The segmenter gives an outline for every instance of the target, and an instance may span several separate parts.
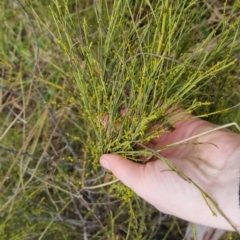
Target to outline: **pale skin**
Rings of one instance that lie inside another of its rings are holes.
[[[221,129],[197,137],[194,141],[202,144],[184,144],[161,152],[161,155],[165,157],[175,164],[177,168],[185,174],[214,199],[218,206],[226,216],[239,231],[240,229],[240,210],[239,195],[240,173],[240,135],[232,132],[226,129]],[[179,217],[188,221],[217,228],[228,230],[234,230],[224,217],[219,214],[214,216],[197,188],[192,184],[184,180],[168,168],[166,164],[160,160],[150,161],[145,164],[136,163],[114,154],[104,154],[100,160],[101,165],[110,170],[116,177],[137,194],[162,212]],[[156,138],[146,145],[150,148],[156,149],[202,133],[218,127],[217,125],[211,123],[198,118],[193,118],[189,120],[192,116],[182,113],[176,117],[170,120],[175,129],[173,132],[165,134],[158,138]],[[188,119],[184,121],[178,121],[178,119]]]

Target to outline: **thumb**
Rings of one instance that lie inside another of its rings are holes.
[[[118,155],[112,154],[104,154],[100,159],[101,165],[109,170],[123,183],[134,191],[135,193],[160,210],[166,213],[172,213],[171,206],[177,206],[175,200],[177,195],[179,195],[178,202],[184,205],[186,199],[185,194],[181,194],[184,192],[182,184],[186,184],[188,188],[189,183],[185,181],[180,181],[178,175],[174,174],[170,171],[164,171],[165,170],[169,169],[164,162],[159,160],[155,161],[151,161],[145,164],[140,164],[126,159]],[[165,173],[160,174],[163,170]]]
[[[141,196],[142,196],[142,190],[147,186],[144,186],[144,182],[143,180],[145,165],[139,164],[126,159],[118,155],[114,154],[105,154],[101,156],[100,160],[100,164],[105,168],[109,170],[122,182],[127,186],[134,190],[135,192]]]

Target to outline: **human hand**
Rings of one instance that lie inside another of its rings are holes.
[[[158,149],[165,146],[210,130],[210,133],[199,136],[193,141],[201,144],[183,144],[160,152],[160,154],[175,164],[177,168],[187,176],[206,192],[217,204],[224,214],[234,225],[240,229],[240,149],[240,135],[234,133],[226,129],[211,131],[218,126],[198,118],[191,118],[191,116],[184,113],[180,113],[174,118],[170,119],[175,129],[173,132],[164,134],[160,137],[154,139],[146,146],[152,149]],[[104,154],[100,160],[102,166],[110,170],[116,177],[137,194],[162,212],[196,223],[227,230],[233,230],[233,228],[224,217],[219,214],[217,216],[213,216],[212,212],[206,203],[199,190],[193,185],[179,177],[175,172],[169,170],[166,164],[162,160],[152,161],[145,164],[136,163],[114,154]],[[190,119],[183,121],[178,121],[178,119]]]

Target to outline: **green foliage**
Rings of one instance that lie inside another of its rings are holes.
[[[183,106],[185,111],[218,123],[235,120],[240,114],[231,111],[233,106],[239,101],[239,1],[224,2],[220,11],[221,18],[212,22],[208,22],[213,13],[210,1],[156,1],[150,0],[130,1],[82,1],[68,0],[40,1],[13,0],[0,2],[0,17],[2,24],[0,34],[0,92],[1,96],[0,141],[1,180],[0,207],[0,235],[2,239],[151,239],[158,234],[164,239],[183,237],[184,222],[174,218],[162,223],[163,215],[138,198],[132,191],[125,187],[99,166],[99,158],[103,153],[110,152],[120,154],[134,161],[141,161],[140,156],[144,155],[160,157],[158,153],[145,148],[141,148],[141,144],[172,129],[168,119],[178,112],[165,113],[168,109]],[[167,159],[162,159],[175,171],[186,179]],[[160,126],[152,130],[152,126],[160,122]]]
[[[107,152],[120,153],[133,159],[137,158],[143,152],[132,151],[137,144],[148,140],[155,136],[168,131],[168,120],[170,116],[165,114],[166,110],[178,105],[183,105],[187,112],[198,111],[199,106],[205,106],[203,114],[207,115],[223,101],[224,94],[220,94],[225,85],[230,86],[232,82],[229,72],[237,68],[237,62],[235,54],[239,43],[239,19],[235,19],[229,26],[229,22],[237,8],[236,4],[229,15],[224,17],[214,29],[208,30],[207,36],[201,33],[201,25],[197,25],[206,11],[206,6],[193,1],[180,1],[151,3],[147,1],[139,1],[135,3],[128,1],[115,2],[110,6],[95,2],[96,18],[95,41],[91,41],[91,33],[89,21],[85,16],[79,19],[79,27],[71,20],[70,13],[66,5],[60,7],[59,3],[52,10],[53,19],[58,29],[55,38],[66,54],[72,67],[71,77],[80,90],[78,98],[85,118],[90,122],[99,145],[94,149],[93,158],[98,161],[100,154]],[[160,130],[149,135],[149,130],[157,121],[163,123]],[[101,121],[105,116],[109,116],[106,128],[105,129]],[[125,114],[123,118],[119,115],[120,109],[125,109]],[[198,96],[202,89],[204,89],[204,96]],[[216,94],[210,94],[214,88]],[[80,33],[74,30],[81,28]],[[119,129],[115,126],[120,123]]]

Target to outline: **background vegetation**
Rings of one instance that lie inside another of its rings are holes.
[[[240,115],[237,107],[232,108],[239,103],[239,59],[240,37],[239,33],[240,5],[239,1],[159,1],[149,0],[133,1],[129,0],[123,1],[104,0],[100,1],[55,0],[51,1],[20,0],[0,1],[0,117],[0,239],[137,239],[183,239],[186,222],[161,213],[143,201],[99,166],[99,156],[105,152],[113,152],[121,154],[135,161],[140,161],[139,157],[144,154],[151,155],[146,149],[135,148],[141,143],[171,129],[165,111],[171,107],[180,104],[189,112],[220,124],[239,120]],[[160,121],[163,125],[154,132],[148,132],[152,125]],[[102,121],[107,115],[109,119],[105,128]],[[123,117],[118,112],[124,108],[127,114]],[[228,233],[223,239],[231,239]]]

